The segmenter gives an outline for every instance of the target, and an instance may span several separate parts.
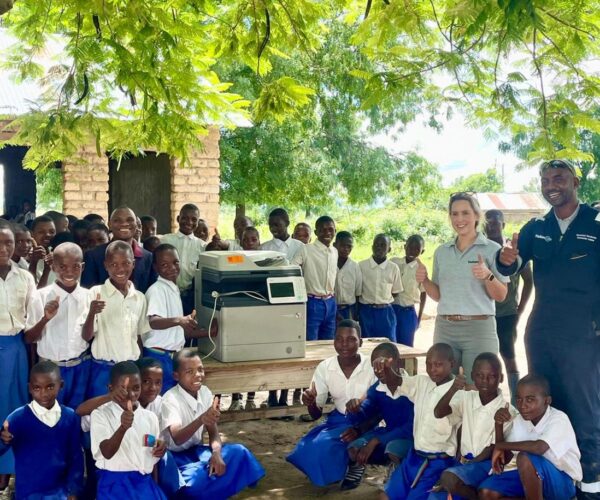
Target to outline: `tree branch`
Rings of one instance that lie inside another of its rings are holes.
[[[547,104],[545,92],[543,76],[540,64],[537,57],[536,48],[537,28],[534,28],[533,33],[533,43],[531,52],[533,59],[534,64],[538,73],[540,84],[540,88],[542,99],[543,120],[543,124],[544,132],[548,138],[548,121]]]

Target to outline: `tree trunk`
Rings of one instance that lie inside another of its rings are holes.
[[[246,204],[242,202],[243,203],[238,203],[236,204],[236,208],[235,217],[245,216],[246,214]]]
[[[0,0],[0,15],[2,15],[6,13],[12,9],[14,4],[14,0]]]

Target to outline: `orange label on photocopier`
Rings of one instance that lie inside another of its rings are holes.
[[[235,264],[243,263],[244,261],[244,256],[242,255],[230,255],[232,256],[228,256],[227,259],[228,263]]]

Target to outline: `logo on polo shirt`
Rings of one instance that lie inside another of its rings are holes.
[[[591,242],[596,242],[597,238],[596,236],[587,234],[576,234],[576,239],[581,240],[583,240]]]
[[[549,243],[553,240],[552,239],[550,236],[538,234],[535,234],[534,237],[538,239],[541,239],[548,243]]]

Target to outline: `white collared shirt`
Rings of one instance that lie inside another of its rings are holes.
[[[162,397],[161,395],[157,395],[155,399],[147,405],[145,409],[149,411],[150,411],[156,415],[160,422],[161,417]]]
[[[81,330],[82,324],[80,320],[89,304],[88,290],[78,285],[70,294],[55,283],[35,291],[29,304],[26,325],[26,329],[32,329],[44,316],[44,308],[49,301],[57,299],[59,303],[57,314],[44,327],[41,338],[37,343],[37,352],[40,357],[54,361],[65,361],[79,357],[88,347],[88,343],[81,337]]]
[[[25,328],[27,307],[36,288],[35,282],[31,274],[27,271],[20,268],[14,261],[10,260],[10,269],[5,279],[0,279],[0,335],[15,335]]]
[[[53,408],[47,409],[40,405],[34,400],[28,404],[32,412],[36,418],[49,427],[54,427],[59,422],[61,415],[61,409],[60,405],[56,399]]]
[[[204,428],[202,424],[189,440],[180,445],[176,445],[169,432],[169,428],[174,425],[184,427],[204,413],[211,407],[213,400],[213,393],[205,386],[201,386],[195,399],[178,384],[163,394],[161,410],[161,427],[169,450],[176,451],[182,451],[203,443],[202,435]]]
[[[172,233],[165,235],[161,238],[161,243],[167,243],[173,245],[178,251],[180,262],[180,273],[177,279],[177,284],[180,290],[185,290],[191,286],[194,275],[200,255],[205,249],[206,244],[193,234],[185,235],[179,231],[176,233]]]
[[[513,421],[512,428],[506,437],[506,442],[514,442],[543,440],[550,448],[542,455],[559,469],[567,474],[576,481],[581,481],[583,476],[580,461],[581,456],[572,425],[567,415],[561,411],[549,406],[541,419],[535,427],[531,421],[524,420],[520,414]]]
[[[350,378],[346,378],[338,362],[337,355],[323,360],[317,367],[314,373],[311,384],[314,382],[317,393],[316,401],[318,406],[322,408],[325,404],[329,393],[337,410],[342,414],[346,414],[346,403],[352,399],[362,398],[366,393],[369,387],[377,381],[371,365],[370,358],[359,353],[360,358],[360,362],[351,374]]]
[[[420,303],[421,293],[425,291],[424,287],[416,281],[416,272],[418,265],[417,259],[407,264],[405,258],[392,257],[394,258],[389,259],[399,267],[403,289],[394,300],[394,304],[397,304],[403,307],[409,307]]]
[[[332,246],[327,247],[317,239],[315,242],[302,247],[293,258],[291,263],[302,267],[307,294],[312,295],[329,295],[334,293],[336,280],[338,252],[336,248]]]
[[[500,390],[497,397],[486,405],[482,405],[478,391],[468,391],[460,390],[453,397],[450,402],[452,410],[452,415],[462,420],[461,443],[461,454],[463,457],[469,454],[475,457],[491,444],[495,443],[495,423],[494,416],[499,409],[504,408],[507,403]],[[504,435],[508,432],[512,426],[510,422],[504,425]],[[509,406],[509,410],[514,417],[519,413],[515,409]]]
[[[335,293],[336,299],[336,303],[342,305],[352,305],[356,303],[356,298],[361,294],[362,288],[362,274],[358,263],[350,258],[349,257],[342,267],[338,269],[336,277]]]
[[[91,415],[91,449],[97,468],[117,472],[136,471],[142,474],[151,474],[154,466],[160,459],[152,456],[153,448],[144,446],[144,435],[151,435],[158,438],[159,434],[159,424],[157,416],[139,405],[135,408],[133,424],[124,434],[120,447],[111,459],[105,459],[100,449],[100,443],[112,437],[121,424],[121,417],[123,410],[119,405],[111,401],[94,410]]]
[[[299,252],[304,245],[301,241],[293,239],[291,236],[285,241],[275,238],[267,241],[260,246],[261,250],[275,251],[280,252],[285,254],[288,261],[292,261],[297,252]]]
[[[19,261],[17,264],[20,268],[28,271],[29,269],[29,263],[25,258],[21,257],[20,257]]]
[[[399,293],[403,290],[400,272],[397,265],[387,259],[378,265],[371,256],[369,259],[364,260],[359,263],[360,270],[362,274],[362,290],[358,301],[363,304],[389,304],[393,303],[394,299],[393,295]]]
[[[561,234],[564,234],[570,225],[577,216],[579,212],[580,206],[580,202],[577,207],[573,213],[571,215],[564,219],[562,219],[557,216],[555,211],[553,210],[554,215],[557,221]]]
[[[95,316],[94,327],[94,337],[92,342],[91,351],[95,359],[116,362],[139,359],[140,351],[137,338],[150,330],[147,315],[147,304],[144,294],[136,290],[133,283],[129,282],[129,289],[126,297],[107,279],[104,284],[92,287],[88,297],[88,303],[81,320],[82,326],[87,316],[91,300],[94,300],[99,293],[102,301],[106,301],[106,305],[103,311]]]
[[[413,376],[403,375],[399,394],[405,396],[414,403],[414,424],[413,429],[415,450],[431,453],[445,452],[450,456],[456,455],[457,441],[457,426],[459,419],[452,415],[439,419],[435,417],[434,410],[439,400],[443,397],[453,384],[453,380],[439,386],[426,375],[417,375]]]
[[[164,318],[183,317],[183,308],[180,294],[177,285],[159,276],[157,280],[146,292],[146,297],[148,306],[147,313],[148,317],[157,316]],[[156,347],[167,350],[174,351],[180,350],[184,346],[185,340],[184,329],[180,326],[175,326],[170,328],[162,330],[151,330],[144,336],[143,341],[144,346],[149,348]]]
[[[227,240],[223,240],[228,243],[228,251],[239,251],[244,249],[241,245],[240,241],[236,239],[225,239]]]

